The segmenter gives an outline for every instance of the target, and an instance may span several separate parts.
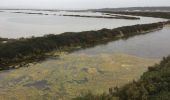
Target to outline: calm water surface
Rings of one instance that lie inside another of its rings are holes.
[[[60,34],[64,32],[77,32],[91,30],[98,30],[104,28],[109,28],[109,29],[118,27],[123,26],[130,25],[147,23],[151,23],[155,22],[164,21],[164,19],[156,18],[141,17],[141,19],[139,20],[133,20],[119,19],[115,19],[87,18],[74,17],[64,16],[60,16],[60,15],[64,14],[87,15],[96,16],[100,16],[104,15],[100,13],[84,12],[69,12],[61,11],[57,12],[41,11],[17,10],[7,10],[4,12],[0,12],[0,37],[15,38],[25,37],[36,36],[42,36],[46,34]],[[25,12],[38,13],[49,14],[47,15],[30,14],[16,13],[12,13],[14,12]]]
[[[111,53],[109,54],[116,53],[124,53],[128,54],[133,55],[144,57],[155,58],[162,58],[164,56],[168,56],[170,53],[170,45],[169,47],[170,41],[170,26],[166,26],[161,30],[154,32],[152,32],[148,34],[135,36],[136,37],[132,37],[126,40],[122,40],[122,39],[117,41],[109,42],[108,44],[100,45],[95,47],[82,50],[74,52],[77,54],[88,54],[93,55],[105,53]]]

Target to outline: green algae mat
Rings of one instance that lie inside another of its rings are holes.
[[[50,59],[39,63],[33,64],[28,67],[26,67],[14,70],[0,72],[0,99],[3,100],[68,100],[74,97],[92,90],[93,93],[99,94],[105,92],[107,92],[108,88],[117,86],[121,86],[135,79],[138,79],[142,73],[146,71],[148,66],[153,65],[160,61],[157,59],[150,59],[142,58],[130,55],[120,54],[104,54],[96,55],[74,54],[67,55],[63,55],[57,59]]]

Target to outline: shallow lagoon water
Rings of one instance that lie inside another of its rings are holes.
[[[117,86],[121,86],[135,79],[139,78],[141,74],[147,70],[147,67],[159,62],[160,57],[168,55],[170,50],[168,45],[170,42],[170,27],[165,27],[164,29],[159,31],[143,35],[133,37],[126,40],[120,40],[97,46],[92,48],[88,48],[84,50],[77,51],[71,54],[65,55],[61,55],[60,59],[50,59],[40,63],[30,65],[29,67],[12,70],[8,71],[0,72],[0,99],[5,100],[57,100],[55,99],[67,100],[90,90],[97,94],[99,93],[108,92],[108,88]],[[5,37],[11,38],[28,37],[32,35],[36,36],[40,36],[52,32],[56,33],[61,33],[67,31],[75,31],[92,30],[104,28],[112,28],[126,25],[130,25],[142,23],[149,23],[154,22],[163,21],[163,19],[158,19],[142,17],[142,20],[131,20],[109,19],[83,18],[65,17],[61,16],[47,15],[34,15],[22,14],[10,13],[11,11],[4,14],[0,13],[1,17],[0,22],[4,24],[0,24],[0,36]]]
[[[65,55],[61,56],[59,60],[53,59],[55,60],[49,60],[39,63],[30,66],[26,68],[22,68],[5,72],[0,72],[0,98],[3,100],[57,100],[61,99],[62,100],[68,100],[74,97],[86,92],[91,91],[96,94],[106,92],[108,92],[108,88],[117,86],[121,86],[135,79],[138,79],[141,74],[146,71],[148,66],[152,65],[160,60],[152,59],[146,59],[133,56],[124,54],[105,54],[95,55],[71,54],[69,55]]]
[[[36,36],[42,36],[46,34],[60,34],[64,32],[76,32],[92,30],[98,30],[104,28],[112,29],[113,28],[124,26],[137,24],[150,23],[162,21],[165,21],[165,19],[157,18],[153,18],[143,17],[139,20],[116,19],[94,18],[86,18],[76,17],[64,16],[60,16],[60,14],[68,14],[87,15],[95,15],[99,16],[103,15],[100,13],[80,12],[67,12],[59,11],[61,12],[34,11],[23,11],[21,12],[26,12],[41,13],[50,14],[48,15],[28,14],[18,13],[14,13],[12,12],[18,12],[14,10],[11,11],[0,12],[0,37],[13,38],[27,37]]]
[[[100,45],[90,48],[84,49],[74,52],[76,54],[81,54],[96,55],[104,53],[111,53],[109,54],[116,53],[124,53],[126,54],[138,56],[148,58],[157,58],[159,59],[166,56],[170,55],[170,45],[169,47],[170,39],[170,26],[166,26],[161,30],[153,32],[146,34],[135,36],[128,39],[121,39],[116,41],[110,42],[106,44]]]

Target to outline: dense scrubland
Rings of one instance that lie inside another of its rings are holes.
[[[163,58],[163,60],[159,63],[161,64],[157,64],[151,67],[148,67],[148,71],[144,73],[138,81],[134,81],[119,88],[118,87],[112,88],[109,89],[109,93],[107,95],[107,93],[100,95],[94,95],[91,93],[86,94],[73,99],[74,100],[169,100],[170,94],[170,56]]]
[[[6,70],[21,67],[28,63],[29,63],[45,59],[48,53],[55,50],[60,51],[70,51],[79,48],[83,48],[96,45],[97,44],[99,44],[119,39],[125,39],[132,36],[142,34],[162,28],[164,23],[162,21],[158,23],[144,24],[140,25],[126,26],[113,29],[104,29],[96,31],[91,31],[77,32],[69,32],[58,35],[48,35],[41,37],[23,38],[15,40],[11,42],[9,42],[1,43],[0,48],[0,70]]]

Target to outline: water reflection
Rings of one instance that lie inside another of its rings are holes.
[[[81,12],[59,12],[35,11],[31,11],[31,12],[36,13],[34,12],[49,14],[49,15],[28,14],[18,13],[11,13],[17,11],[6,11],[4,12],[0,12],[0,37],[15,38],[24,37],[37,36],[41,36],[47,34],[60,34],[64,32],[77,32],[91,30],[98,30],[104,28],[108,28],[110,29],[122,26],[132,25],[137,24],[150,23],[162,21],[165,19],[155,18],[141,17],[141,19],[139,20],[133,20],[117,19],[113,19],[89,18],[62,16],[58,16],[61,14],[67,14],[86,15],[92,15],[102,16],[102,14],[101,13]],[[30,12],[30,11],[26,11],[29,12]]]
[[[94,47],[81,50],[74,52],[76,54],[88,54],[93,55],[105,53],[122,53],[139,56],[144,57],[157,58],[161,58],[170,54],[170,45],[169,47],[170,40],[170,27],[168,26],[159,31],[148,33],[150,34],[140,35],[128,39],[126,40],[119,40],[111,42],[107,43],[109,44],[99,45]]]

